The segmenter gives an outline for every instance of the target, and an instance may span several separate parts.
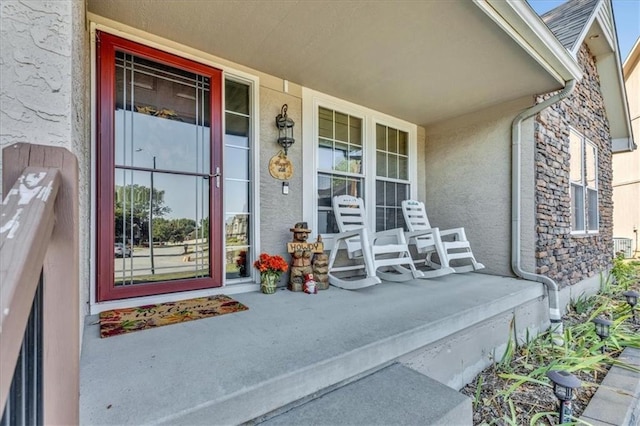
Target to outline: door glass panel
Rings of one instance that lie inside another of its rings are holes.
[[[225,195],[226,211],[233,214],[240,213],[249,213],[249,191],[250,187],[249,183],[240,181],[227,180],[225,184]]]
[[[116,52],[114,132],[114,196],[115,243],[114,248],[114,278],[116,287],[143,283],[209,277],[210,244],[209,239],[211,150],[210,111],[210,78],[121,52]]]
[[[225,116],[226,121],[225,144],[243,147],[249,147],[249,117],[246,117],[227,112]]]
[[[209,181],[199,176],[184,176],[159,172],[138,171],[121,169],[115,173],[115,245],[114,249],[115,265],[115,286],[148,282],[209,276],[209,243],[208,239],[209,223],[208,209],[209,203]]]
[[[249,152],[247,149],[232,147],[227,147],[225,159],[225,175],[227,179],[234,179],[249,180]]]
[[[116,104],[114,133],[115,139],[115,166],[143,167],[152,168],[152,158],[162,163],[161,169],[184,172],[207,173],[210,169],[210,135],[209,122],[210,118],[209,79],[195,74],[119,52],[116,52]]]
[[[225,82],[225,98],[226,110],[248,115],[250,103],[249,100],[249,94],[248,85],[228,79]]]

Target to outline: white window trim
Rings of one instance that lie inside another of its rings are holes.
[[[585,199],[585,228],[588,234],[599,234],[599,219],[600,215],[599,204],[600,200],[599,187],[599,162],[598,158],[599,154],[598,150],[597,145],[585,137],[584,138],[584,146],[591,145],[594,149],[595,173],[595,191],[597,196],[596,215],[596,219],[597,229],[593,230],[589,230],[588,227],[587,217],[588,207],[587,203],[588,197],[589,186],[586,180],[586,173],[587,165],[585,161],[585,189],[584,193]],[[586,157],[586,151],[585,154]]]
[[[335,97],[303,87],[302,91],[303,125],[302,133],[303,137],[302,152],[304,168],[302,172],[303,184],[303,219],[309,223],[312,229],[311,238],[315,239],[317,235],[317,201],[317,180],[318,160],[317,152],[318,130],[318,108],[323,107],[354,116],[363,120],[363,148],[365,152],[364,186],[365,202],[369,229],[375,229],[375,183],[376,179],[375,160],[375,126],[379,124],[403,131],[408,134],[408,145],[410,197],[416,199],[418,194],[417,151],[417,125]]]
[[[599,167],[598,156],[599,154],[597,145],[591,141],[581,132],[570,126],[570,131],[579,136],[581,142],[580,146],[581,156],[581,164],[582,174],[581,178],[582,182],[581,185],[583,189],[583,209],[582,213],[583,217],[584,229],[580,230],[571,230],[570,234],[576,236],[595,235],[599,233],[599,219],[600,215],[599,206],[600,197],[599,190]],[[587,203],[588,199],[587,194],[589,188],[586,181],[586,171],[587,167],[586,160],[586,146],[589,145],[593,147],[595,152],[595,169],[596,175],[595,184],[596,192],[598,199],[598,205],[596,209],[597,219],[596,217],[597,229],[593,230],[588,230],[588,220],[587,213],[588,207]],[[574,202],[573,198],[571,198],[571,210],[573,210]],[[569,178],[569,183],[570,195],[572,182]]]
[[[97,114],[96,103],[98,86],[96,64],[96,32],[101,31],[178,56],[220,69],[222,73],[222,110],[224,115],[224,82],[227,77],[237,81],[250,83],[250,99],[253,103],[251,124],[253,132],[251,136],[254,149],[252,162],[253,170],[251,177],[254,183],[251,196],[255,207],[260,206],[260,140],[259,136],[260,123],[259,94],[260,80],[258,76],[246,72],[232,66],[229,62],[198,50],[97,15],[88,12],[87,16],[90,21],[90,79],[91,140],[90,181],[91,189],[90,204],[91,212],[90,219],[91,223],[89,281],[89,314],[93,315],[110,309],[134,307],[143,304],[164,303],[189,298],[202,297],[220,294],[236,294],[259,289],[258,276],[255,283],[235,283],[228,286],[224,277],[222,286],[216,288],[172,293],[101,302],[97,302],[96,261],[97,226],[95,214],[97,203],[95,191],[97,180],[96,171],[97,137]],[[252,215],[251,231],[255,242],[253,246],[255,253],[260,253],[260,212],[257,207]],[[221,255],[222,265],[225,265],[226,246],[224,243]],[[223,118],[222,135],[225,131]]]

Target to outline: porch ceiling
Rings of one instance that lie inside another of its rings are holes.
[[[555,79],[471,1],[396,1],[364,2],[294,1],[88,0],[88,11],[260,71],[421,125],[425,125],[513,99],[560,88],[561,84]]]

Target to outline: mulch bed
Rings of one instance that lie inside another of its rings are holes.
[[[539,413],[556,413],[558,408],[558,401],[553,392],[552,387],[541,384],[526,382],[522,384],[511,393],[507,399],[500,394],[507,392],[514,383],[514,379],[506,379],[499,376],[505,370],[499,371],[498,359],[495,364],[487,368],[479,374],[473,382],[463,388],[460,392],[471,398],[473,402],[473,425],[531,425],[531,419]],[[588,372],[580,371],[573,372],[583,383],[582,387],[575,391],[573,403],[573,416],[577,418],[582,414],[611,365],[603,364],[601,370]],[[515,352],[508,373],[527,376],[533,371],[544,366],[539,362],[545,362],[543,358],[526,353],[526,349],[518,348]],[[565,329],[589,321],[589,312],[579,314],[574,311],[569,311],[563,318]],[[558,415],[542,414],[534,424],[553,425],[558,423]],[[640,333],[640,324],[634,324],[627,322],[635,333]],[[612,357],[617,357],[620,353],[611,349],[608,353]],[[640,287],[640,283],[633,286],[637,292]]]

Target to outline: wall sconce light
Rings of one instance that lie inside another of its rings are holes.
[[[287,114],[288,105],[284,104],[281,109],[281,113],[276,116],[276,125],[279,131],[279,136],[277,142],[283,147],[285,156],[286,156],[289,148],[295,143],[295,139],[293,137],[293,128],[295,124],[293,120],[288,117]]]
[[[553,384],[554,395],[560,400],[558,414],[559,412],[559,424],[563,424],[572,420],[572,406],[571,401],[573,397],[573,389],[577,388],[581,386],[581,381],[574,375],[565,371],[554,370],[547,372],[547,376]]]
[[[628,291],[622,292],[625,297],[628,304],[630,305],[633,318],[633,322],[636,323],[635,306],[638,302],[638,298],[640,295],[639,293],[631,290]]]
[[[595,332],[600,338],[603,342],[609,336],[610,332],[610,327],[613,323],[606,319],[598,317],[592,320],[595,325]],[[601,352],[604,353],[606,349],[606,344],[602,343]]]

